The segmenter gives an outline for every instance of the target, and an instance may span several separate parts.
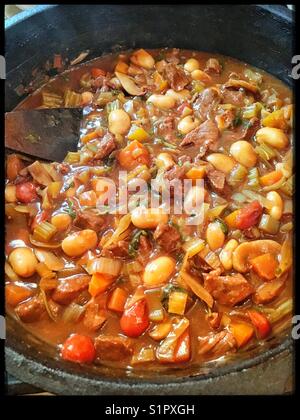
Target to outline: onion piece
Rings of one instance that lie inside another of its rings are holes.
[[[49,251],[39,250],[35,249],[35,254],[38,260],[43,263],[47,266],[49,270],[55,271],[59,271],[63,269],[65,265],[62,259],[63,258],[59,258],[51,252]]]
[[[167,336],[163,341],[156,351],[156,355],[158,359],[164,361],[162,360],[169,361],[173,359],[173,358],[177,343],[177,341],[182,334],[186,331],[189,326],[189,320],[186,318],[182,318],[179,322],[174,324],[172,329]]]
[[[122,234],[127,230],[131,223],[131,214],[129,213],[125,215],[120,219],[120,220],[117,228],[109,239],[103,244],[103,248],[105,248],[114,243],[118,241],[121,234]]]
[[[263,196],[262,195],[250,190],[243,190],[242,193],[247,197],[248,201],[258,200],[261,205],[269,210],[271,210],[273,206],[273,203],[269,200],[267,199]]]
[[[41,295],[47,312],[50,318],[55,322],[57,321],[50,308],[48,304],[47,297],[45,291],[42,289],[40,289],[40,295]]]
[[[151,347],[143,347],[138,353],[133,355],[131,362],[132,364],[136,364],[141,363],[150,362],[155,360],[155,356],[154,349]]]
[[[208,209],[206,215],[209,221],[213,221],[216,218],[220,216],[223,211],[228,205],[229,204],[225,204],[223,205],[219,205],[211,209]]]
[[[35,246],[38,247],[44,248],[48,248],[55,249],[61,247],[61,242],[59,243],[49,243],[37,241],[38,240],[34,239],[32,235],[29,235],[30,242]]]
[[[104,257],[100,257],[92,260],[87,263],[87,270],[89,274],[101,273],[102,274],[107,274],[115,277],[119,275],[122,267],[123,262],[121,260],[117,259],[110,258]]]
[[[284,241],[282,245],[280,254],[279,259],[280,257],[280,263],[278,269],[278,273],[277,277],[279,277],[284,273],[291,267],[292,263],[293,255],[292,244],[292,240],[290,235],[288,235],[286,239]]]
[[[143,286],[141,285],[137,287],[133,295],[127,299],[124,309],[127,309],[133,305],[138,301],[145,298],[145,290]]]
[[[15,273],[11,266],[8,262],[5,262],[5,273],[9,279],[10,280],[14,282],[17,281],[22,281],[19,276]]]
[[[85,306],[82,306],[75,303],[71,303],[65,310],[62,316],[62,320],[66,323],[75,323],[79,321],[79,320],[86,308]]]
[[[128,76],[124,74],[119,72],[115,72],[116,75],[125,91],[126,91],[131,95],[136,96],[140,96],[144,94],[146,92],[137,86],[133,78]]]
[[[180,272],[180,276],[181,276],[188,287],[192,290],[195,295],[206,303],[210,308],[213,306],[214,300],[210,293],[199,283],[196,279],[186,272],[182,271],[184,272]]]

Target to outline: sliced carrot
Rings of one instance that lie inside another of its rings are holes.
[[[236,341],[239,348],[242,347],[247,344],[252,337],[254,333],[254,328],[248,324],[244,323],[240,323],[232,321],[229,327]]]
[[[29,288],[10,283],[5,286],[5,296],[7,304],[11,305],[13,307],[17,306],[20,302],[22,302],[26,300],[33,295],[33,291]]]
[[[105,76],[106,74],[107,73],[103,70],[99,68],[92,68],[91,70],[91,74],[93,78],[96,78],[101,76]]]
[[[254,310],[249,310],[248,313],[249,316],[251,321],[255,327],[260,338],[262,338],[262,339],[267,337],[271,331],[271,325],[269,321],[266,317],[266,316],[259,312]]]
[[[93,190],[89,190],[89,191],[84,192],[79,195],[79,201],[82,206],[95,206],[97,201],[97,196],[95,192]]]
[[[281,171],[279,170],[274,170],[276,171],[272,171],[261,177],[260,178],[260,184],[263,186],[269,186],[274,184],[279,181],[282,177],[283,175]]]
[[[109,310],[110,310],[118,312],[123,312],[124,308],[128,295],[128,294],[125,290],[118,287],[112,292],[112,293],[107,306]]]
[[[189,360],[191,355],[191,351],[190,334],[188,328],[178,339],[177,344],[174,355],[174,363],[178,363],[185,362]]]
[[[278,266],[278,263],[275,258],[273,254],[269,253],[268,253],[261,255],[250,260],[251,266],[254,271],[261,277],[264,279],[268,280],[272,280],[276,275],[276,270]]]
[[[90,281],[88,290],[90,294],[94,297],[101,293],[105,292],[107,290],[114,280],[115,279],[110,276],[98,273],[96,273],[92,275],[91,281]]]
[[[149,166],[150,164],[150,156],[148,151],[146,147],[139,142],[134,140],[123,149],[119,152],[118,158],[120,165],[124,168],[128,170],[132,170],[133,169],[140,164],[143,164]]]

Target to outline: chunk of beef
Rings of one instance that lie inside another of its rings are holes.
[[[62,278],[59,282],[59,284],[55,290],[52,295],[52,300],[58,303],[63,305],[67,305],[73,301],[83,290],[87,289],[88,285],[90,281],[90,275],[80,274],[79,275],[69,276],[71,277]]]
[[[205,120],[209,118],[213,118],[217,107],[220,102],[221,99],[220,94],[216,88],[212,88],[211,87],[204,89],[197,97],[193,104],[193,108],[198,115],[204,120]]]
[[[181,239],[180,235],[178,231],[175,227],[168,224],[160,223],[155,230],[153,237],[156,242],[165,250],[169,252],[171,252],[179,248],[180,244],[180,239]]]
[[[114,136],[110,133],[108,133],[104,135],[104,136],[101,140],[98,147],[99,148],[93,158],[94,160],[103,159],[106,157],[113,151],[117,148],[117,144],[116,144]]]
[[[222,93],[222,103],[227,104],[231,104],[238,107],[243,107],[245,104],[245,100],[246,96],[245,92],[241,91],[236,91],[228,89],[224,89]]]
[[[167,180],[171,181],[177,179],[183,180],[182,179],[184,178],[186,171],[187,173],[187,168],[183,166],[175,165],[172,168],[165,172],[164,176]]]
[[[225,175],[224,173],[220,171],[215,169],[210,169],[212,170],[208,170],[207,174],[207,178],[210,184],[213,189],[220,193],[224,189],[225,185]]]
[[[218,145],[219,131],[216,123],[210,120],[207,120],[199,126],[194,129],[188,133],[180,144],[181,147],[186,146],[193,145],[200,146],[199,154],[203,157],[208,150],[215,151],[218,149]]]
[[[168,141],[172,141],[172,140],[176,139],[175,130],[174,132],[175,125],[175,121],[173,116],[168,116],[162,118],[158,125],[158,135],[164,138]]]
[[[206,289],[214,298],[218,303],[226,305],[233,306],[243,301],[251,295],[254,291],[252,286],[240,273],[232,275],[220,276],[220,270],[218,269],[212,271],[208,274],[204,274],[204,286]]]
[[[204,337],[198,337],[199,342],[198,353],[200,355],[220,356],[230,352],[236,351],[236,342],[234,337],[231,332],[224,330],[218,333],[211,333]]]
[[[86,328],[90,331],[96,331],[102,327],[106,321],[107,320],[107,316],[105,310],[101,308],[100,304],[92,301],[88,303],[84,314],[83,323]]]
[[[205,318],[206,320],[213,329],[217,329],[219,328],[222,317],[222,314],[218,312],[211,312],[210,314],[206,314]]]
[[[74,225],[80,228],[85,229],[91,229],[95,231],[95,232],[99,232],[103,226],[104,222],[104,220],[102,216],[96,214],[91,211],[85,210],[87,211],[81,211],[77,212],[76,217],[74,221]]]
[[[176,48],[173,48],[172,51],[170,51],[166,52],[165,57],[167,62],[169,63],[178,64],[180,61],[179,56],[180,50]]]
[[[279,296],[283,290],[285,286],[286,276],[281,276],[283,277],[280,277],[265,283],[258,287],[253,297],[253,299],[254,303],[259,304],[265,304],[271,302],[271,301]]]
[[[254,117],[250,119],[248,123],[244,128],[243,133],[243,139],[248,140],[252,139],[256,133],[256,132],[260,127],[260,120],[256,117]]]
[[[176,90],[177,91],[183,90],[186,85],[190,83],[190,78],[185,74],[184,70],[175,64],[173,63],[169,63],[165,66],[164,71],[164,73],[165,77],[172,89]]]
[[[15,309],[15,312],[22,322],[27,323],[35,322],[41,319],[42,316],[46,311],[45,305],[41,296],[39,295],[35,295],[35,296],[28,300],[24,302],[17,305]]]
[[[205,70],[203,71],[210,73],[220,74],[222,71],[222,67],[218,60],[215,58],[209,58],[206,63]]]
[[[128,253],[129,251],[128,249],[129,245],[128,241],[122,240],[115,243],[114,243],[105,248],[101,251],[101,255],[109,258],[118,257],[124,258],[128,257]]]
[[[96,337],[94,343],[96,351],[97,358],[101,361],[101,360],[114,361],[118,361],[123,360],[129,357],[132,353],[132,348],[129,340],[121,337],[109,335],[107,336],[101,335]]]

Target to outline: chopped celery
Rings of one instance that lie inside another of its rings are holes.
[[[268,315],[268,318],[271,323],[274,323],[278,321],[284,317],[289,314],[293,311],[293,301],[290,297],[290,299],[288,299],[282,303]]]
[[[262,104],[258,102],[255,103],[248,106],[243,109],[242,117],[246,119],[250,119],[259,115],[262,108]]]
[[[263,76],[261,74],[250,69],[246,69],[244,72],[244,75],[248,78],[250,82],[255,82],[257,84],[261,84],[263,79]]]
[[[259,226],[258,226],[260,230],[265,231],[263,232],[271,234],[275,234],[277,233],[279,228],[280,222],[272,217],[272,216],[265,214],[263,214],[261,218]]]
[[[64,106],[67,107],[79,107],[81,104],[81,94],[79,94],[69,89],[68,88],[65,92],[64,97]]]
[[[161,300],[162,296],[162,290],[160,289],[150,289],[145,291],[145,295],[148,307],[149,313],[149,319],[154,322],[159,322],[163,320],[164,318],[164,311]]]
[[[80,153],[78,152],[68,152],[68,153],[65,158],[64,161],[70,164],[78,163],[80,160]]]
[[[105,109],[107,113],[108,114],[114,110],[120,109],[122,108],[122,104],[119,99],[116,99],[106,104]]]
[[[63,97],[60,95],[56,94],[52,92],[42,92],[42,106],[46,108],[58,108],[62,106],[63,104]]]
[[[271,159],[272,159],[277,156],[277,152],[271,147],[265,144],[266,143],[261,143],[261,144],[255,147],[255,151],[263,161],[268,161]]]
[[[254,167],[255,168],[251,168],[248,173],[248,181],[247,185],[251,188],[252,188],[256,189],[260,187],[259,179],[259,175],[258,168]]]
[[[238,185],[243,181],[246,176],[248,172],[245,166],[241,165],[242,164],[237,164],[232,170],[229,175],[228,180],[228,184],[233,187],[237,186]]]
[[[289,177],[287,181],[281,186],[280,191],[281,191],[288,196],[290,196],[291,197],[293,193],[294,180],[294,176],[292,175],[293,176]]]
[[[131,362],[132,364],[136,364],[141,363],[150,362],[155,360],[155,353],[153,348],[151,347],[143,347],[138,353],[133,355]]]
[[[38,240],[39,241],[47,242],[56,234],[57,230],[55,226],[48,222],[41,222],[34,230],[33,235],[34,239]]]

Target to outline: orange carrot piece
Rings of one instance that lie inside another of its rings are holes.
[[[254,328],[248,324],[244,323],[240,323],[232,321],[230,325],[230,329],[237,343],[238,347],[239,348],[247,344],[252,337],[254,333]]]
[[[265,338],[270,334],[271,330],[271,325],[269,321],[264,314],[261,313],[255,310],[250,310],[247,312],[252,323],[255,327],[257,331],[259,338]]]
[[[205,175],[205,167],[203,166],[201,167],[193,167],[186,173],[186,177],[189,179],[195,180],[198,179],[203,179]]]
[[[10,283],[5,286],[5,295],[7,304],[11,305],[13,307],[17,306],[20,302],[22,302],[26,300],[33,295],[33,291],[29,288]]]
[[[128,65],[128,64],[122,61],[119,61],[116,66],[115,68],[115,72],[118,72],[122,73],[127,74],[129,66]]]
[[[90,132],[85,135],[80,139],[83,144],[85,144],[91,140],[95,139],[101,136],[101,133],[97,129],[95,130]]]
[[[239,208],[238,210],[236,210],[231,213],[224,218],[225,223],[231,228],[236,228],[237,218],[241,211]]]
[[[274,170],[261,177],[260,178],[260,184],[263,186],[269,186],[274,184],[279,181],[282,177],[283,175],[281,171],[279,170]]]
[[[125,290],[118,287],[112,292],[112,293],[107,306],[109,310],[110,310],[118,312],[123,312],[124,308],[128,295],[128,294]]]
[[[96,193],[92,190],[90,190],[80,194],[79,199],[80,204],[83,206],[95,206],[97,201],[97,197]]]
[[[115,279],[110,276],[98,273],[96,273],[92,275],[91,281],[90,281],[88,290],[90,294],[94,297],[101,293],[105,292],[107,290],[114,280]]]
[[[251,266],[254,271],[261,277],[266,280],[272,280],[276,275],[276,270],[278,266],[278,263],[275,258],[273,254],[269,253],[268,253],[261,255],[250,260]]]

